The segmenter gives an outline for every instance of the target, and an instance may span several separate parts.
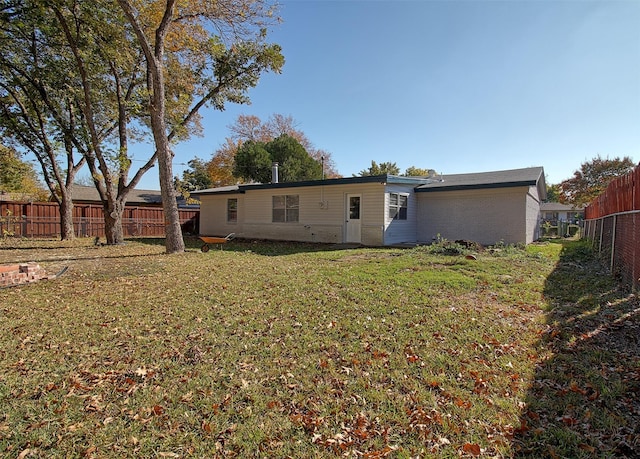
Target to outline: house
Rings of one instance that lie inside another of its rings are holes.
[[[540,217],[544,222],[548,222],[552,225],[557,225],[558,222],[566,222],[574,224],[584,220],[584,207],[577,207],[572,205],[555,202],[546,202],[541,204],[540,209]]]
[[[501,241],[505,243],[530,243],[540,236],[540,203],[546,196],[543,167],[469,174],[444,175],[433,177],[410,177],[383,175],[282,183],[256,184],[242,184],[192,192],[201,200],[200,235],[225,235],[234,232],[237,237],[279,240],[336,243],[355,243],[371,246],[383,246],[413,243],[429,243],[440,237],[451,240],[463,239],[489,245]]]

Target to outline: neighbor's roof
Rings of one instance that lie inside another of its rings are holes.
[[[127,200],[127,204],[150,204],[161,205],[162,201],[160,191],[156,190],[150,190],[132,189],[128,195]],[[100,196],[95,186],[74,185],[72,192],[72,200],[76,202],[101,202]]]
[[[580,212],[584,211],[584,206],[581,207],[568,204],[564,204],[556,202],[546,202],[541,204],[540,209],[542,211],[559,211]]]
[[[529,168],[476,173],[443,175],[436,176],[434,181],[416,187],[416,191],[425,192],[464,190],[491,188],[500,188],[524,186],[537,186],[544,185],[544,171],[542,167],[533,167]],[[545,187],[541,187],[546,192]]]

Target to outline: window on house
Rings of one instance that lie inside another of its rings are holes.
[[[408,199],[408,195],[404,194],[396,193],[389,193],[389,219],[398,220],[407,220]]]
[[[272,197],[272,222],[299,222],[299,195],[279,195]]]
[[[237,222],[237,198],[232,198],[227,200],[227,221],[230,222]]]

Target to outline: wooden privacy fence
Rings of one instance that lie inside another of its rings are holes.
[[[593,201],[585,210],[585,225],[584,236],[590,239],[601,257],[608,265],[612,273],[618,277],[633,290],[640,290],[640,165],[634,171],[611,182],[605,192]]]
[[[37,237],[59,237],[61,232],[59,207],[56,203],[34,202],[10,202],[0,202],[0,236]],[[164,213],[162,208],[126,206],[124,211],[122,220],[124,235],[128,237],[137,236],[150,236],[161,237],[165,235]],[[74,233],[79,237],[105,237],[105,227],[103,209],[101,205],[93,204],[74,204],[73,217]],[[199,221],[199,210],[179,210],[180,222],[184,233],[197,234]]]

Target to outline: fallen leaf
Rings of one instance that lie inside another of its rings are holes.
[[[596,448],[590,445],[586,444],[579,444],[578,447],[580,450],[585,451],[589,453],[594,453],[596,449]]]
[[[477,444],[465,443],[463,446],[463,451],[474,456],[478,456],[481,454],[481,450],[479,445]]]
[[[568,415],[566,415],[559,418],[557,419],[561,421],[566,425],[569,426],[573,426],[577,424],[578,422],[578,420]]]
[[[17,459],[23,459],[27,457],[28,456],[35,455],[33,456],[37,455],[38,451],[37,449],[28,449],[30,448],[23,450],[17,457]]]
[[[456,397],[454,401],[454,402],[456,406],[461,407],[467,409],[471,408],[471,402],[463,400],[464,399],[458,398]]]

